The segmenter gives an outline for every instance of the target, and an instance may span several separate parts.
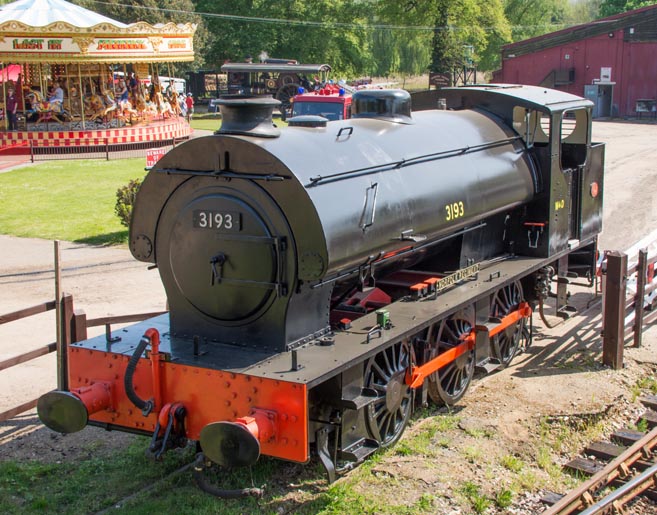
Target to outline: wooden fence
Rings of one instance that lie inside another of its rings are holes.
[[[57,341],[13,357],[0,362],[0,371],[22,364],[47,354],[57,351],[57,381],[58,389],[68,389],[68,377],[66,364],[67,348],[72,343],[87,339],[87,327],[105,326],[107,339],[111,337],[111,324],[119,324],[139,321],[166,313],[165,311],[127,315],[114,316],[92,319],[87,319],[86,315],[83,310],[75,309],[72,295],[64,293],[61,298],[57,327],[61,332],[61,336]],[[0,325],[57,309],[57,302],[53,300],[0,316]],[[0,413],[0,422],[5,421],[36,406],[38,399],[35,399]]]
[[[61,298],[59,311],[57,308],[57,301],[53,300],[3,315],[0,315],[0,325],[57,309],[60,319],[56,325],[63,328],[70,327],[70,322],[73,316],[73,299],[71,295],[65,294]],[[47,354],[57,351],[61,347],[71,343],[71,333],[65,329],[62,333],[62,338],[56,338],[55,342],[46,345],[13,357],[0,362],[0,371],[22,364]],[[23,412],[35,407],[38,399],[34,399],[15,407],[0,413],[0,422],[7,420]],[[65,387],[65,370],[57,370],[58,388]]]
[[[631,334],[634,347],[640,347],[642,343],[642,330],[645,325],[657,320],[657,303],[654,298],[657,285],[653,267],[657,261],[657,253],[651,256],[646,248],[642,248],[638,253],[637,261],[628,265],[628,254],[623,252],[609,252],[606,257],[606,271],[603,283],[603,363],[615,369],[620,369],[623,365],[623,354],[625,341]]]

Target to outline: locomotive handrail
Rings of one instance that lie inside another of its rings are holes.
[[[187,175],[210,176],[252,180],[277,181],[282,181],[291,178],[288,176],[284,176],[276,174],[270,174],[264,175],[240,173],[222,170],[209,170],[205,171],[201,170],[191,170],[175,168],[156,169],[156,172],[161,173]]]
[[[307,188],[348,178],[352,176],[360,176],[365,175],[402,168],[413,165],[457,156],[486,150],[507,144],[522,139],[520,135],[504,139],[472,146],[468,146],[409,158],[405,158],[387,163],[341,172],[324,176],[320,175],[310,178],[310,183],[303,185]]]

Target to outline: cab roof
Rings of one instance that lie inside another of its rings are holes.
[[[537,86],[510,84],[490,84],[480,85],[476,84],[453,88],[445,88],[440,91],[440,96],[447,97],[448,108],[480,106],[484,106],[497,103],[521,105],[548,113],[555,112],[561,112],[569,109],[585,107],[591,107],[595,104],[589,100],[558,90]]]

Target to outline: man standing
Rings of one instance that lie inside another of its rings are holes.
[[[8,130],[13,131],[17,130],[17,114],[18,100],[15,95],[15,91],[13,87],[8,87],[8,94],[6,102],[6,107],[8,119]]]

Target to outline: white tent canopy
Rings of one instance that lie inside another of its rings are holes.
[[[0,63],[41,63],[45,64],[100,63],[139,63],[178,62],[194,60],[193,37],[197,26],[192,23],[177,24],[170,23],[152,25],[142,21],[125,24],[63,0],[20,0],[0,7]]]
[[[57,22],[64,22],[82,28],[90,28],[103,23],[109,24],[125,29],[128,25],[62,0],[19,0],[10,4],[0,7],[0,23],[11,21],[17,21],[35,27],[44,27]]]

